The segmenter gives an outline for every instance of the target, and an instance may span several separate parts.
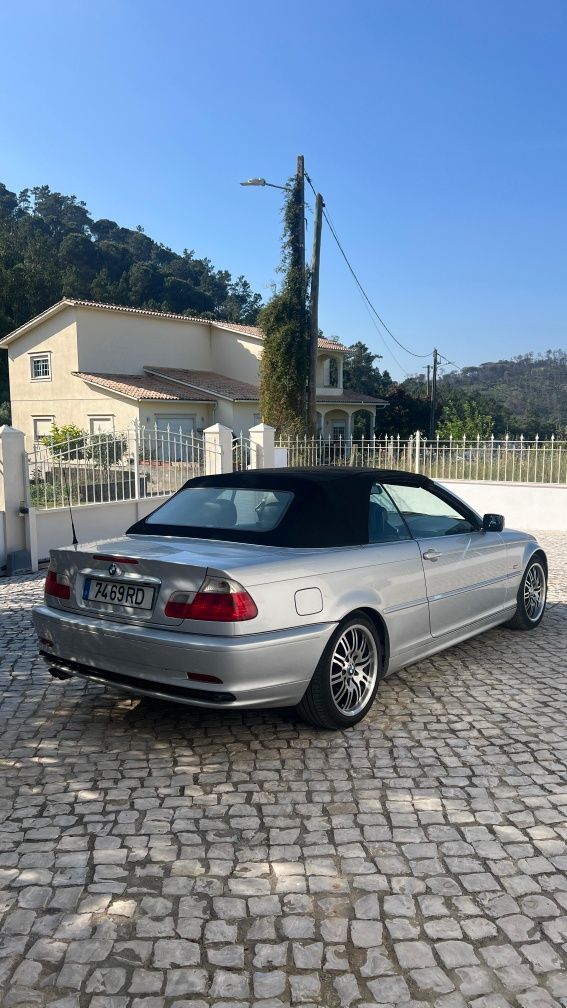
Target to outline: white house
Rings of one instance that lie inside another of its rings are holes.
[[[13,426],[24,431],[29,446],[50,432],[51,426],[72,424],[93,432],[124,430],[134,422],[198,432],[217,421],[240,433],[260,421],[258,366],[262,351],[262,333],[257,327],[200,319],[154,311],[65,298],[2,339],[0,345],[8,351]],[[353,415],[362,409],[368,413],[374,428],[376,410],[385,406],[385,401],[343,387],[343,362],[346,347],[335,340],[319,339],[317,369],[317,403],[319,430],[326,437],[350,436]]]

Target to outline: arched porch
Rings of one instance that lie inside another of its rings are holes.
[[[371,438],[374,434],[376,412],[374,407],[361,407],[353,412],[351,420],[352,432],[352,436],[357,439],[362,438]]]
[[[374,431],[375,419],[375,406],[345,405],[338,406],[332,404],[324,405],[320,403],[317,412],[317,432],[319,436],[334,441],[349,439],[353,437],[371,437]],[[358,434],[359,424],[355,425],[354,421],[355,415],[362,415],[368,417],[363,428],[368,429],[368,433],[362,431]]]

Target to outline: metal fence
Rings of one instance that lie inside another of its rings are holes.
[[[257,468],[257,445],[241,432],[238,436],[233,437],[233,445],[232,460],[233,470],[238,471],[245,470],[249,468]]]
[[[548,440],[537,438],[528,441],[525,437],[481,440],[480,437],[442,440],[438,438],[430,440],[418,433],[407,439],[393,436],[354,439],[311,437],[281,438],[276,441],[276,447],[287,449],[287,466],[358,466],[415,471],[439,480],[455,479],[469,481],[498,481],[514,483],[543,483],[560,485],[567,483],[567,442],[552,437]]]
[[[136,425],[125,431],[88,435],[60,440],[45,438],[27,454],[29,505],[42,510],[66,506],[149,498],[172,494],[189,478],[205,474],[207,457],[218,451],[207,443],[203,436],[183,433],[172,428],[147,427]]]
[[[174,493],[188,478],[220,470],[220,448],[208,443],[202,435],[187,434],[173,428],[145,427],[137,425],[123,432],[104,433],[60,440],[45,438],[26,455],[29,491],[27,504],[41,510],[86,504],[150,498]],[[283,438],[276,441],[276,447],[286,449],[287,466],[358,466],[419,472],[438,480],[499,481],[510,483],[563,485],[567,483],[567,442],[552,437],[548,440],[539,439],[511,438],[429,440],[417,434],[409,438],[390,436],[356,439],[346,438]],[[241,470],[258,466],[257,445],[242,433],[232,441],[232,469]]]

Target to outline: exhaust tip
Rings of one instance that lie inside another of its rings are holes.
[[[72,678],[71,674],[55,667],[51,666],[48,669],[49,674],[54,678],[60,680],[67,680]]]

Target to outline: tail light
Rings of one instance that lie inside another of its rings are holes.
[[[50,598],[69,599],[71,594],[71,588],[68,580],[64,575],[60,574],[50,565],[47,574],[44,589],[45,598],[52,597]]]
[[[164,612],[165,616],[174,619],[187,619],[207,621],[230,622],[249,620],[257,616],[257,607],[249,593],[237,582],[223,578],[207,577],[196,594],[179,592],[172,594],[167,603]]]

